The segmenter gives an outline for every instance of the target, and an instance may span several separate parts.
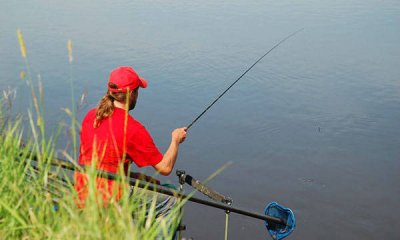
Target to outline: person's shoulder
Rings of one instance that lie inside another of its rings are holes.
[[[91,114],[89,115],[95,115],[97,110],[97,108],[94,108],[90,109],[87,113],[87,115]]]
[[[140,131],[146,130],[143,124],[128,113],[123,109],[117,108],[114,109],[113,117],[115,117],[119,121],[123,121],[127,120],[125,118],[127,117],[128,128],[131,130]],[[133,131],[129,131],[127,132],[131,132]]]
[[[94,118],[96,114],[97,108],[92,108],[94,109],[90,109],[86,114],[84,118],[85,119],[89,119]]]
[[[150,133],[149,132],[143,124],[134,118],[135,117],[130,116],[128,122],[128,129],[130,129],[126,132],[130,133],[128,135],[130,139],[135,142],[136,141],[143,141],[146,139],[151,139]]]
[[[129,115],[128,122],[129,125],[136,128],[141,129],[145,128],[143,124],[133,117]]]
[[[82,120],[82,128],[86,128],[84,127],[89,126],[93,125],[93,122],[96,116],[96,108],[92,108],[94,109],[89,110],[86,114]]]

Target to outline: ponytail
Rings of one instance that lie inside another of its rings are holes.
[[[127,97],[131,92],[128,91],[127,93],[122,92],[112,93],[109,91],[107,91],[106,95],[101,99],[98,105],[96,112],[96,117],[94,121],[93,126],[95,128],[99,127],[103,119],[107,118],[107,117],[111,116],[114,110],[114,101],[122,102],[126,102]],[[114,83],[109,83],[109,87],[114,89],[118,89],[117,85],[113,84]]]
[[[99,127],[99,126],[104,118],[111,116],[114,110],[114,99],[112,95],[108,92],[107,93],[100,101],[97,108],[96,113],[96,117],[94,121],[93,127],[95,128]]]

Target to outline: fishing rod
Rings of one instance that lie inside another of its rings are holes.
[[[281,44],[298,33],[299,32],[303,30],[303,28],[302,28],[289,35],[283,39],[275,45],[270,49],[255,62],[241,75],[224,91],[201,113],[186,127],[186,130],[189,130],[193,124],[205,114],[218,100],[236,84],[244,75],[248,72],[260,61],[267,55]]]

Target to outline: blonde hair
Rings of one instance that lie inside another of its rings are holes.
[[[132,91],[127,91],[126,93],[122,92],[112,93],[109,91],[107,91],[106,95],[101,99],[97,107],[95,121],[94,119],[93,127],[95,128],[99,127],[102,121],[103,120],[108,117],[111,116],[114,110],[114,102],[115,100],[121,102],[126,102],[128,94]],[[116,84],[110,83],[110,87],[113,88],[117,88]]]

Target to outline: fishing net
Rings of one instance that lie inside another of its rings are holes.
[[[284,238],[291,234],[294,230],[296,226],[296,223],[294,213],[288,208],[286,208],[282,206],[275,202],[271,202],[265,209],[265,214],[271,217],[279,218],[279,219],[283,220],[285,224],[281,224],[272,222],[265,221],[265,224],[269,233],[273,239],[275,239],[279,240]]]

